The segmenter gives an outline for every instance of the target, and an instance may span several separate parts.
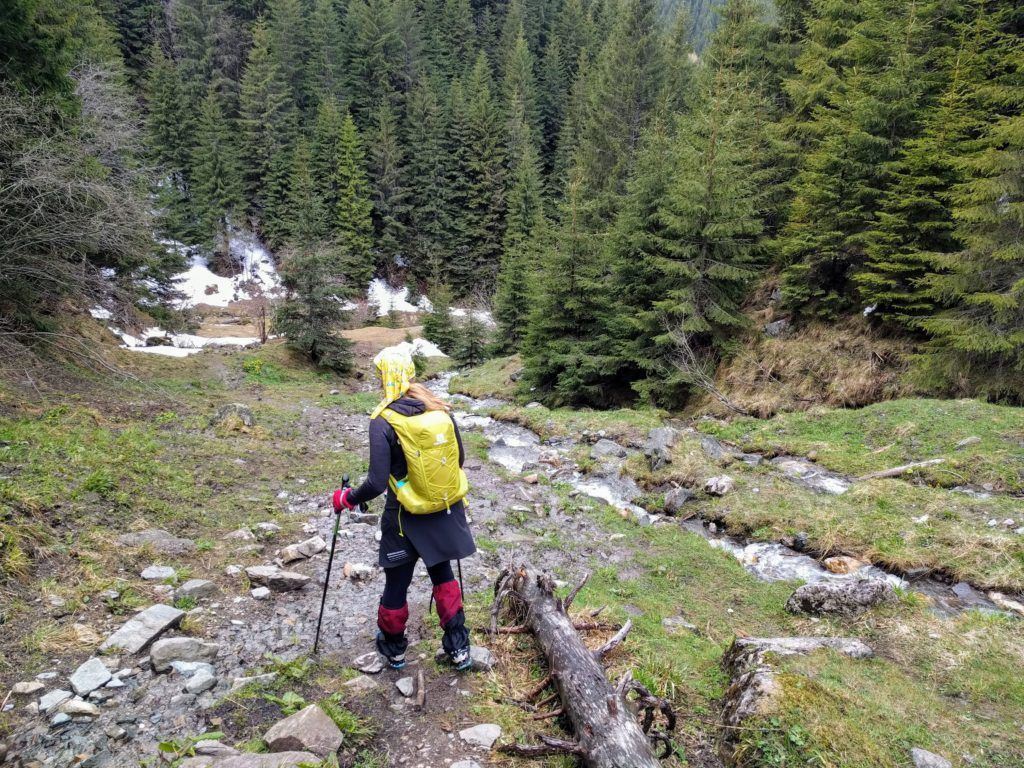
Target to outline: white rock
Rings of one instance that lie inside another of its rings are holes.
[[[93,657],[78,667],[69,680],[73,689],[78,695],[83,696],[104,685],[113,678],[111,673],[99,658]]]
[[[915,768],[952,768],[951,762],[944,757],[920,748],[912,748],[911,755]]]
[[[153,670],[158,673],[171,669],[172,662],[176,661],[197,662],[211,662],[216,659],[220,646],[214,643],[207,643],[192,637],[177,637],[159,640],[154,644],[150,652],[150,660]]]
[[[240,528],[225,535],[224,539],[248,542],[252,542],[256,541],[257,536],[249,530],[244,528]]]
[[[213,665],[206,662],[188,661],[172,661],[170,666],[172,670],[187,677],[203,672],[209,673],[211,675],[215,674]]]
[[[297,544],[290,545],[282,549],[280,555],[282,562],[287,563],[310,558],[327,548],[326,542],[320,536],[314,536],[306,540]]]
[[[142,579],[149,580],[162,581],[166,579],[172,579],[176,577],[176,572],[173,567],[165,566],[151,565],[142,571],[140,575]]]
[[[213,688],[216,684],[217,680],[214,675],[204,670],[198,672],[190,678],[188,680],[184,687],[185,692],[192,694],[198,694]]]
[[[235,577],[241,574],[243,570],[241,566],[237,565],[228,565],[225,569],[225,575],[231,577]]]
[[[106,639],[100,647],[100,651],[116,648],[121,648],[128,653],[133,654],[137,653],[147,646],[162,633],[179,622],[185,613],[168,605],[156,604],[139,613]]]
[[[11,690],[12,694],[18,696],[24,696],[33,695],[43,690],[45,687],[43,683],[36,681],[29,682],[19,682],[14,685]]]
[[[352,667],[366,674],[376,674],[381,672],[384,668],[384,662],[381,656],[375,651],[360,655],[353,660]]]
[[[78,698],[73,698],[63,703],[60,707],[60,711],[72,717],[97,717],[100,713],[96,705]]]
[[[281,526],[271,522],[265,522],[255,525],[255,534],[258,539],[266,539],[274,537],[281,530]]]
[[[490,749],[503,732],[498,724],[480,724],[460,731],[459,735],[462,740],[469,744],[487,749]]]
[[[470,654],[473,670],[483,672],[490,671],[495,666],[496,661],[490,650],[484,646],[472,645],[470,649]]]
[[[369,676],[363,674],[346,682],[343,686],[359,693],[363,693],[375,690],[378,686],[376,682]]]
[[[733,490],[735,482],[731,476],[725,475],[710,477],[705,483],[705,489],[708,494],[715,496],[722,496]]]
[[[395,686],[403,697],[411,697],[415,692],[415,682],[413,677],[403,677],[396,681]]]
[[[49,712],[55,709],[62,704],[72,698],[72,692],[60,689],[56,689],[42,696],[39,701],[39,709],[45,712]]]
[[[340,729],[320,707],[314,704],[306,707],[298,712],[276,723],[265,733],[263,740],[274,753],[291,750],[306,750],[324,758],[336,754],[343,742],[344,736]]]
[[[450,768],[482,768],[478,762],[470,760],[463,760],[451,764]]]
[[[251,590],[251,596],[255,599],[259,600],[263,600],[267,598],[271,595],[271,590],[267,587],[256,587]]]

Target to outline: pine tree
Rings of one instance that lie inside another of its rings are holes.
[[[194,194],[205,239],[212,243],[222,258],[226,258],[231,227],[239,218],[244,208],[244,197],[242,171],[235,139],[235,132],[223,113],[220,98],[215,85],[210,84],[200,115],[192,161],[194,177]]]
[[[398,97],[400,79],[401,44],[388,0],[351,0],[346,18],[346,34],[344,42],[344,64],[347,77],[346,90],[350,111],[362,130],[366,131],[372,126],[375,112],[384,102],[394,104]]]
[[[289,184],[289,238],[294,245],[301,249],[307,249],[316,243],[326,239],[329,231],[329,212],[321,195],[321,189],[314,178],[312,170],[313,165],[311,148],[306,140],[300,138],[293,153],[291,174]]]
[[[342,116],[335,101],[326,97],[319,104],[313,130],[311,165],[314,180],[317,185],[317,193],[327,210],[333,213],[338,208],[338,190],[335,170],[340,152],[339,145],[342,132]]]
[[[405,156],[398,134],[397,122],[392,108],[386,102],[377,109],[375,129],[370,145],[369,160],[373,207],[373,216],[377,238],[378,259],[381,265],[405,264],[410,210],[409,197],[410,193],[406,179]]]
[[[541,157],[545,171],[550,173],[555,166],[555,156],[558,140],[562,127],[566,101],[569,93],[569,75],[565,65],[562,43],[556,35],[552,35],[548,39],[544,52],[540,75],[540,90],[538,100],[538,106],[541,128],[539,139]]]
[[[287,178],[290,173],[291,144],[296,127],[294,109],[288,86],[270,50],[270,36],[264,23],[258,20],[253,30],[253,45],[240,87],[240,126],[245,170],[246,194],[263,226],[263,230],[271,246],[281,245],[286,237],[286,226],[282,219],[286,212],[282,207],[286,199]]]
[[[443,244],[449,231],[447,196],[448,192],[445,177],[445,159],[441,152],[444,135],[443,115],[429,78],[423,76],[410,95],[407,106],[405,144],[408,150],[407,165],[410,249],[409,260],[413,274],[422,279],[435,278],[441,274],[440,263],[444,252]]]
[[[463,366],[478,366],[487,359],[490,333],[479,312],[475,307],[466,311],[465,318],[456,326],[456,338],[454,354],[455,359]]]
[[[515,109],[510,109],[510,117],[514,115],[516,119],[526,125],[534,137],[540,135],[541,125],[534,71],[533,58],[521,30],[505,63],[502,87],[502,96],[506,105],[518,105]]]
[[[499,266],[504,225],[505,199],[504,134],[501,123],[501,114],[494,96],[489,64],[481,51],[467,85],[467,135],[466,172],[469,182],[469,197],[467,201],[468,270],[454,274],[455,285],[475,290],[494,284]]]
[[[357,289],[344,270],[348,259],[334,247],[327,245],[315,245],[295,250],[283,259],[281,270],[282,283],[286,291],[286,297],[275,312],[274,323],[276,332],[285,336],[290,347],[309,357],[314,364],[342,374],[352,371],[352,343],[337,331],[338,326],[347,319],[348,313],[344,308],[346,302],[356,295]]]
[[[444,254],[440,279],[459,290],[470,288],[468,283],[473,272],[471,249],[471,235],[472,219],[469,204],[473,193],[470,163],[470,131],[468,110],[461,81],[456,80],[451,83],[445,121],[444,149],[445,209],[443,219],[448,226],[442,242]]]
[[[451,314],[451,306],[452,296],[451,291],[444,283],[436,284],[429,296],[432,308],[423,320],[423,334],[425,338],[435,344],[444,352],[449,355],[454,354],[456,345],[457,333]]]
[[[311,92],[319,102],[325,99],[333,101],[342,98],[344,85],[344,71],[341,56],[343,41],[341,22],[335,0],[314,0],[311,17],[310,41],[311,49],[308,65],[308,73]]]
[[[335,233],[344,253],[342,273],[357,285],[365,285],[374,273],[372,205],[365,169],[365,160],[359,133],[350,113],[346,113],[342,122],[334,175],[338,198],[335,214]]]
[[[423,15],[427,22],[436,19],[436,23],[433,27],[429,45],[434,70],[443,80],[448,81],[465,76],[472,65],[476,54],[476,32],[469,0],[437,0],[437,8],[432,10],[430,6]]]
[[[311,109],[313,104],[313,86],[310,65],[310,59],[313,52],[309,14],[304,0],[268,0],[269,23],[268,28],[270,44],[277,67],[290,92],[291,98],[301,112]]]

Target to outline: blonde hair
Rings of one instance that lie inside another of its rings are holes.
[[[428,411],[435,411],[439,410],[447,412],[451,412],[451,405],[446,401],[419,382],[414,381],[410,383],[405,395],[409,397],[423,402]]]

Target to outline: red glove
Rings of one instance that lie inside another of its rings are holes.
[[[340,513],[342,509],[351,510],[357,506],[348,499],[352,492],[352,488],[339,488],[334,491],[333,498],[333,505],[336,513]]]

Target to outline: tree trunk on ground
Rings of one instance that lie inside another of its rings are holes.
[[[511,591],[525,606],[525,623],[535,636],[548,662],[550,672],[563,706],[563,712],[571,722],[578,741],[577,753],[588,768],[660,768],[647,737],[636,720],[622,693],[609,683],[599,659],[621,641],[629,627],[600,650],[593,652],[586,647],[578,634],[562,600],[554,597],[551,577],[520,567],[511,575]]]

